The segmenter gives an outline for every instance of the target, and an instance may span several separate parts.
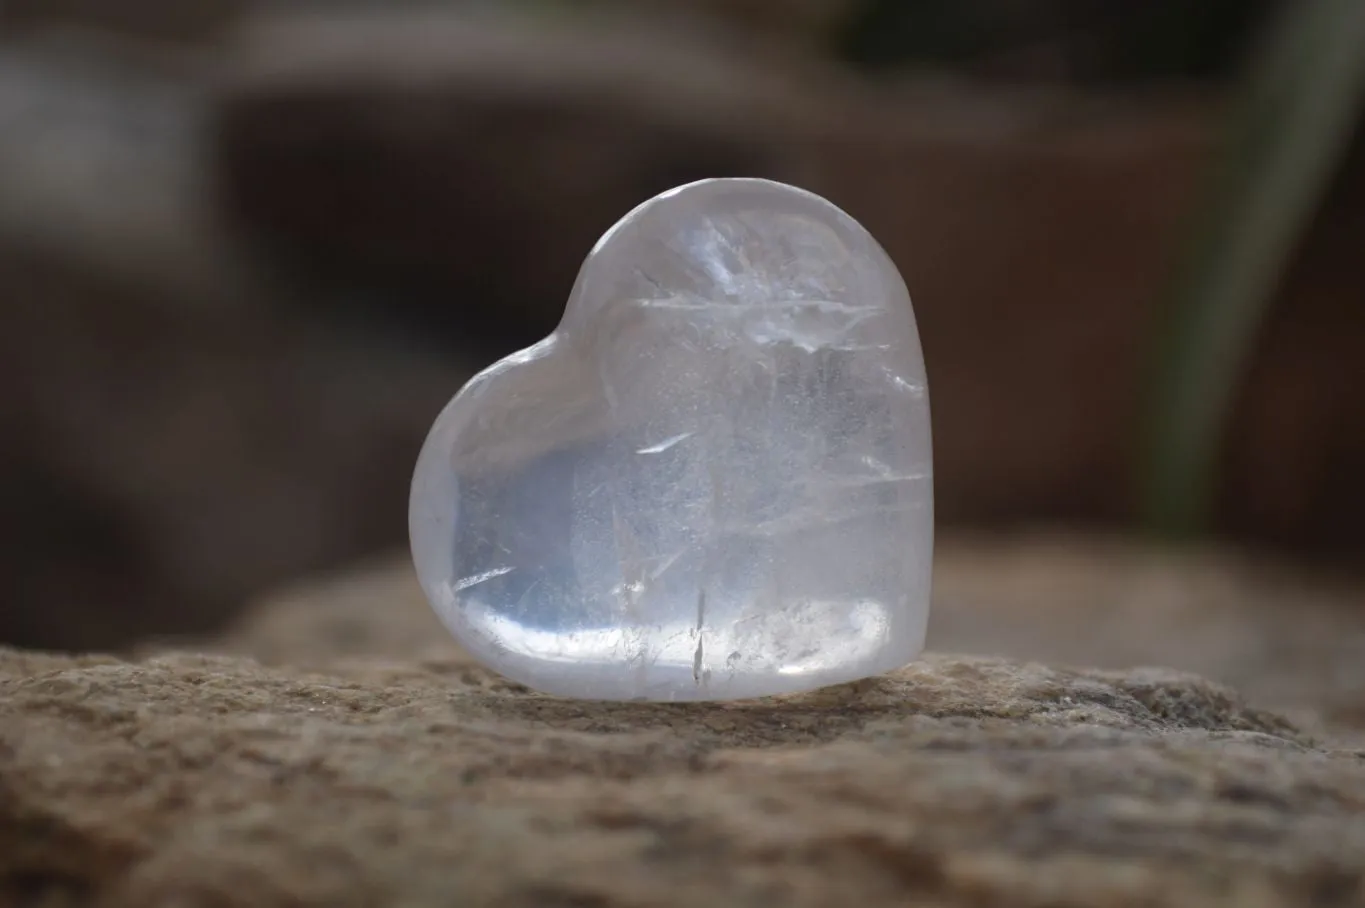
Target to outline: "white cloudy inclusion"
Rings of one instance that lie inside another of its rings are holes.
[[[410,501],[410,535],[418,577],[443,622],[469,651],[496,671],[544,692],[581,698],[671,700],[729,699],[795,692],[866,677],[902,666],[921,651],[928,614],[933,537],[931,439],[925,369],[908,292],[889,257],[857,221],[810,192],[759,179],[724,179],[688,184],[639,205],[603,236],[583,266],[558,329],[544,341],[500,361],[471,380],[439,416],[419,458]]]

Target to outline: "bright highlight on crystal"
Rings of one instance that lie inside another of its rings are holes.
[[[921,651],[928,616],[933,535],[931,438],[925,370],[909,295],[888,255],[857,222],[818,195],[757,178],[691,183],[644,202],[605,234],[584,262],[558,330],[541,342],[496,363],[470,381],[438,417],[417,463],[410,505],[410,535],[418,577],[442,621],[472,654],[503,675],[550,694],[593,699],[720,700],[796,692],[875,675],[907,663]]]

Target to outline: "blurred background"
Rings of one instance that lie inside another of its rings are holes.
[[[933,391],[939,524],[947,535],[1061,526],[1083,534],[1153,537],[1172,546],[1215,543],[1358,573],[1365,537],[1365,6],[1356,0],[501,0],[0,0],[0,643],[67,649],[121,648],[151,637],[210,634],[262,589],[405,545],[407,487],[418,447],[438,410],[472,372],[553,329],[584,253],[618,217],[653,193],[702,176],[753,175],[795,182],[828,197],[866,225],[898,263],[915,301]]]

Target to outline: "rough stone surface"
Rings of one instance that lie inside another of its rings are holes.
[[[1161,669],[1073,670],[997,658],[938,655],[879,679],[787,698],[731,704],[604,704],[558,700],[531,693],[478,668],[442,636],[405,566],[368,570],[283,594],[262,605],[222,655],[158,654],[133,662],[0,651],[0,902],[28,904],[655,906],[747,905],[1202,906],[1357,905],[1365,898],[1365,751],[1340,728],[1309,730],[1198,677]],[[1048,546],[1002,548],[947,546],[947,563],[1000,564],[1005,589],[1042,567]],[[1116,551],[1114,578],[1132,587],[1135,560],[1173,585],[1190,575],[1186,568]],[[1117,590],[1091,583],[1092,603],[1057,604],[1050,620],[1080,620],[1111,601]],[[990,623],[1000,616],[959,587],[939,608]],[[1226,576],[1227,563],[1194,576]]]
[[[936,657],[889,677],[785,700],[726,706],[599,705],[549,699],[504,683],[457,657],[405,663],[339,662],[322,674],[264,668],[246,659],[171,654],[138,664],[40,657],[9,651],[1,658],[0,893],[114,905],[184,904],[637,905],[894,905],[913,895],[943,905],[1305,904],[1349,904],[1365,895],[1365,755],[1319,747],[1276,715],[1246,707],[1226,690],[1171,672],[1073,672],[996,660]]]
[[[1290,714],[1298,723],[1360,738],[1365,729],[1365,590],[1360,576],[1307,571],[1265,556],[1212,547],[1169,550],[1122,541],[1060,533],[1037,533],[998,539],[957,536],[941,549],[936,565],[935,603],[929,645],[940,651],[990,653],[1050,663],[1096,665],[1112,669],[1162,664],[1227,684],[1260,705]]]

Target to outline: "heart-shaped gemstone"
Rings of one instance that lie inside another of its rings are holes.
[[[410,505],[411,544],[419,579],[441,619],[472,654],[505,676],[552,694],[598,699],[695,700],[742,698],[800,691],[877,674],[911,661],[921,650],[928,616],[933,538],[931,439],[925,369],[910,298],[893,263],[866,230],[832,203],[795,187],[758,179],[715,179],[685,185],[644,202],[611,228],[588,254],[556,332],[473,377],[438,417],[417,463]]]

